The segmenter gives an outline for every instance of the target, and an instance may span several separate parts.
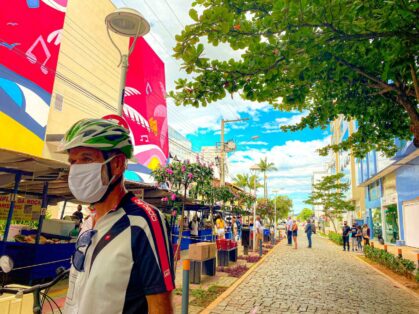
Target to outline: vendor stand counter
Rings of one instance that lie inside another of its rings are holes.
[[[182,239],[180,248],[182,249],[180,250],[185,250],[189,249],[189,245],[194,243],[201,242],[212,242],[212,229],[200,229],[198,235],[198,239],[192,239],[191,237],[190,230],[184,230],[182,234]],[[178,242],[179,228],[177,227],[172,227],[172,244],[176,244]]]
[[[75,243],[40,244],[36,244],[15,242],[0,242],[0,252],[8,256],[13,260],[14,264],[13,270],[8,275],[8,281],[23,284],[34,284],[32,283],[51,279],[56,277],[56,268],[63,267],[67,270],[70,266],[70,259],[75,250]]]

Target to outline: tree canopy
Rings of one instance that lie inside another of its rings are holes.
[[[185,27],[181,34],[177,36],[174,56],[183,61],[183,68],[193,77],[177,80],[176,91],[170,93],[177,105],[205,106],[212,102],[225,98],[227,94],[239,93],[245,99],[262,102],[268,102],[278,109],[286,111],[308,111],[307,115],[297,125],[285,126],[283,130],[297,131],[306,128],[325,127],[341,114],[348,120],[357,119],[357,130],[341,143],[330,145],[321,151],[325,155],[329,149],[338,150],[351,148],[355,156],[364,156],[369,150],[376,149],[391,155],[397,150],[393,138],[411,139],[412,131],[415,137],[414,145],[419,146],[419,112],[418,108],[419,88],[417,84],[419,40],[419,10],[417,1],[380,1],[302,0],[298,1],[280,0],[232,0],[226,1],[196,0],[189,13],[194,23]],[[204,52],[206,43],[216,46],[224,42],[237,52],[237,57],[226,61],[209,59]]]
[[[287,217],[292,209],[293,205],[293,203],[291,199],[287,196],[283,195],[280,195],[275,197],[273,201],[275,205],[275,201],[276,203],[277,215],[277,219],[283,219]]]
[[[313,217],[314,213],[314,211],[308,208],[303,208],[299,215],[298,216],[299,219],[303,221],[305,221]]]
[[[341,182],[344,176],[343,172],[338,174],[327,176],[323,178],[323,180],[313,185],[313,190],[309,198],[309,199],[304,202],[311,205],[318,205],[323,206],[324,215],[330,219],[336,232],[337,232],[336,226],[334,220],[341,218],[342,214],[348,211],[354,211],[355,209],[351,201],[346,200],[345,192],[349,191],[350,185],[348,182]]]

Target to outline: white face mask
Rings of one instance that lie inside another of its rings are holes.
[[[114,176],[110,179],[108,184],[104,185],[102,179],[102,166],[106,164],[111,161],[113,157],[101,163],[73,164],[70,168],[69,177],[68,179],[69,183],[69,187],[72,193],[76,199],[82,202],[90,203],[90,204],[98,202],[105,194],[110,184],[114,178]]]

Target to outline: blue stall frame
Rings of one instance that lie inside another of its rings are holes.
[[[0,167],[0,172],[10,173],[15,175],[15,183],[13,189],[0,189],[0,191],[11,193],[11,200],[2,241],[0,243],[0,255],[8,255],[14,262],[14,268],[9,275],[10,279],[17,283],[31,284],[35,281],[42,281],[56,276],[56,268],[61,267],[70,268],[70,258],[75,250],[75,243],[53,244],[39,244],[43,223],[45,216],[48,203],[48,181],[44,181],[42,194],[38,193],[26,193],[29,195],[42,196],[41,213],[38,222],[38,228],[35,240],[35,244],[11,242],[6,242],[9,232],[15,206],[16,199],[19,192],[19,186],[23,176],[32,176],[33,173],[10,168]]]

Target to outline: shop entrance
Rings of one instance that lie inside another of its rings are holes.
[[[373,208],[372,211],[372,222],[374,234],[374,238],[378,240],[378,239],[383,237],[382,226],[382,221],[381,208]]]
[[[398,214],[397,204],[389,204],[391,205],[383,206],[384,217],[384,230],[383,230],[385,242],[393,243],[397,243],[395,242],[400,239],[399,236]]]

